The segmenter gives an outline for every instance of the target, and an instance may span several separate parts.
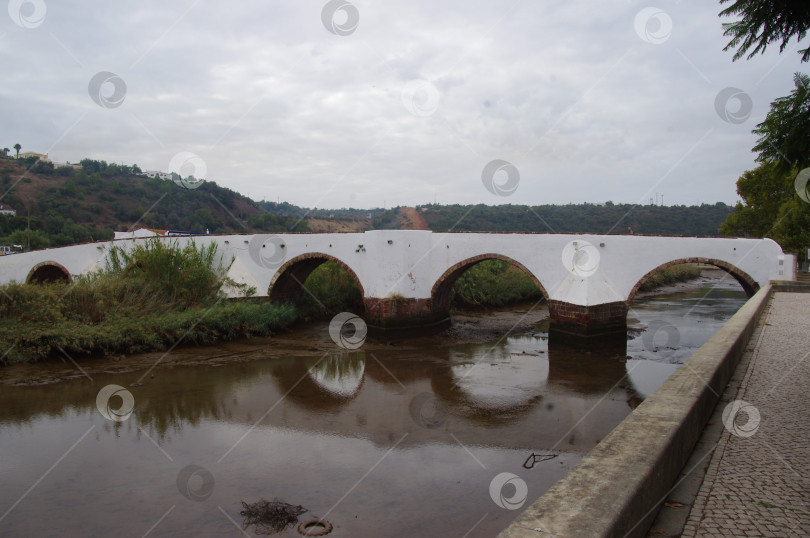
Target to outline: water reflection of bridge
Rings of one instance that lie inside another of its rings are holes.
[[[443,350],[419,359],[409,356],[382,358],[376,354],[359,352],[288,362],[273,373],[280,394],[288,394],[280,426],[295,427],[315,412],[329,414],[329,431],[336,434],[364,437],[384,446],[405,432],[410,434],[405,443],[456,442],[449,432],[466,445],[492,445],[492,429],[497,430],[498,445],[511,448],[558,449],[584,452],[590,449],[629,413],[638,400],[627,374],[624,356],[585,355],[564,347],[552,347],[550,353],[515,353],[507,347],[494,347],[485,357]],[[258,397],[250,406],[266,406],[266,398]]]
[[[275,407],[258,425],[366,439],[385,447],[408,433],[401,447],[427,443],[462,443],[467,446],[492,446],[535,450],[588,451],[630,412],[637,396],[627,373],[624,355],[585,355],[563,347],[519,351],[522,342],[492,347],[488,353],[456,347],[420,351],[417,358],[410,350],[395,350],[384,354],[359,351],[339,354],[231,363],[227,368],[177,368],[163,372],[140,387],[129,388],[136,401],[135,415],[138,425],[160,438],[207,420],[252,425],[277,403]],[[86,382],[71,382],[48,387],[4,390],[0,395],[3,419],[15,422],[31,420],[39,414],[60,414],[77,402],[85,402],[88,412],[95,412],[95,395],[99,387]],[[18,390],[26,390],[26,407],[13,404],[20,401]],[[523,348],[537,347],[539,340],[529,339]]]

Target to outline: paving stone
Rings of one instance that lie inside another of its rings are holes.
[[[735,399],[747,402],[741,408],[736,421],[724,421],[726,427],[712,455],[709,466],[684,527],[683,536],[810,536],[810,400],[807,396],[810,379],[810,294],[792,293],[776,293],[764,318],[764,325],[749,345],[753,352]]]

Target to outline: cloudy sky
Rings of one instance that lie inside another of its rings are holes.
[[[734,203],[736,177],[754,165],[752,128],[763,119],[772,100],[791,92],[793,72],[810,68],[800,64],[794,40],[781,56],[776,46],[753,60],[732,62],[732,52],[725,52],[718,1],[664,0],[653,6],[645,1],[402,1],[333,0],[216,2],[208,0],[118,2],[96,1],[10,0],[7,16],[0,16],[2,146],[46,153],[55,161],[75,162],[87,157],[203,176],[256,199],[281,200],[309,207],[371,207],[428,203],[513,203],[646,202],[660,194],[665,204]]]

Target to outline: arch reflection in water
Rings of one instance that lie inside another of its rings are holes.
[[[464,402],[482,412],[508,413],[531,405],[542,393],[548,373],[548,362],[541,357],[542,350],[533,349],[516,351],[522,343],[530,347],[537,347],[536,339],[529,337],[510,337],[505,345],[478,346],[465,350],[451,350],[449,354],[449,362],[453,388],[452,393],[461,397]]]
[[[624,349],[612,347],[601,350],[596,347],[587,352],[554,339],[543,340],[534,336],[509,337],[503,344],[492,345],[484,350],[479,346],[471,346],[472,355],[452,349],[450,353],[451,374],[454,378],[453,386],[464,394],[467,401],[483,409],[502,409],[529,404],[546,390],[546,386],[584,394],[603,394],[620,385],[627,372]]]
[[[523,447],[536,451],[566,451],[584,453],[595,445],[630,412],[634,403],[635,390],[627,375],[625,356],[613,350],[600,354],[552,344],[544,334],[507,337],[501,341],[480,345],[451,346],[442,364],[435,365],[431,377],[431,389],[446,405],[450,415],[442,429],[452,433],[461,443],[479,446],[493,443],[491,439],[485,440],[482,431],[497,432],[497,439],[502,446]],[[441,441],[441,436],[433,436],[432,442]]]
[[[613,349],[600,353],[590,352],[552,343],[545,337],[527,335],[506,338],[502,341],[483,345],[454,346],[448,350],[448,357],[444,366],[435,369],[431,379],[432,391],[444,401],[454,421],[452,427],[459,431],[482,425],[499,428],[506,434],[521,437],[519,431],[529,426],[537,433],[532,437],[539,446],[549,448],[560,440],[569,429],[579,434],[573,443],[578,449],[591,446],[606,433],[604,424],[616,424],[638,401],[636,391],[626,369],[625,355]]]
[[[302,411],[332,412],[345,408],[363,392],[366,375],[366,353],[362,351],[335,351],[326,354],[314,356],[293,356],[271,365],[271,376],[277,388],[277,394],[286,401],[293,404]]]
[[[357,351],[343,351],[330,354],[315,361],[311,359],[307,361],[309,376],[316,385],[332,395],[344,398],[352,397],[358,392],[363,382],[365,369],[365,352]]]

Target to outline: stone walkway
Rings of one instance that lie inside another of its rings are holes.
[[[722,420],[725,428],[713,453],[705,476],[683,530],[683,537],[707,536],[764,537],[810,536],[810,294],[794,293],[776,293],[764,319],[765,324],[749,345],[755,347],[734,401],[720,403],[724,410]]]

